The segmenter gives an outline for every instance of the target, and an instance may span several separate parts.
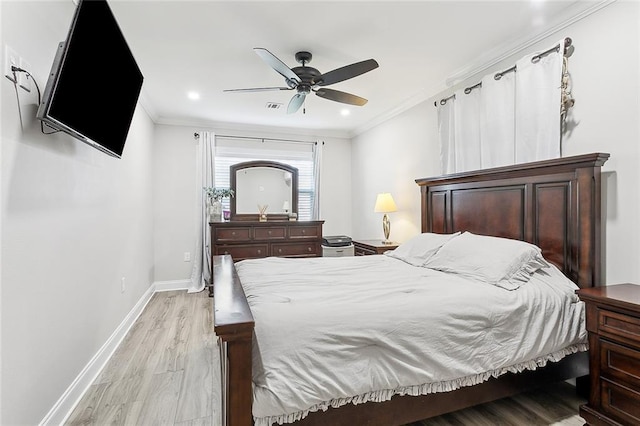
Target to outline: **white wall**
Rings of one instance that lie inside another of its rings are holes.
[[[194,258],[196,227],[199,219],[195,209],[196,197],[200,195],[196,190],[196,165],[197,143],[194,138],[194,129],[190,127],[156,125],[153,155],[154,159],[154,268],[156,281],[187,280],[191,274],[192,262],[183,262],[183,252],[190,252]]]
[[[640,228],[637,221],[640,216],[640,175],[638,167],[640,162],[640,36],[640,2],[619,1],[576,24],[563,33],[573,38],[576,50],[568,62],[573,81],[573,94],[577,101],[569,118],[574,127],[563,143],[564,156],[593,152],[604,152],[612,155],[602,168],[603,200],[603,219],[605,235],[603,249],[607,284],[626,282],[640,283]]]
[[[382,220],[383,213],[373,213],[377,194],[390,191],[399,211],[389,214],[391,224],[390,240],[401,242],[420,232],[420,191],[414,179],[440,174],[439,163],[439,152],[437,142],[430,134],[437,123],[431,114],[432,104],[423,103],[354,138],[352,142],[353,224],[353,239],[383,239]]]
[[[221,127],[213,128],[195,128],[190,126],[156,125],[154,148],[155,175],[154,200],[155,219],[154,232],[155,241],[154,258],[155,281],[159,282],[189,279],[193,262],[184,262],[184,252],[190,252],[194,258],[197,219],[196,200],[201,194],[201,187],[196,181],[196,164],[197,142],[194,138],[194,132],[206,130],[223,135],[272,138],[308,141],[324,141],[321,193],[321,219],[325,221],[323,231],[325,235],[350,234],[352,228],[351,217],[351,146],[350,139],[309,134],[297,134],[293,131],[267,129],[245,128],[226,129]]]
[[[640,147],[639,65],[640,49],[639,31],[640,5],[636,2],[618,1],[550,36],[535,45],[498,64],[486,73],[499,71],[509,67],[524,54],[549,47],[562,38],[569,36],[574,40],[575,52],[569,61],[569,70],[573,78],[573,93],[577,103],[569,116],[574,128],[564,141],[563,152],[565,156],[594,152],[606,152],[612,155],[603,168],[603,222],[606,233],[603,250],[607,283],[640,282],[640,231],[637,219],[640,215],[639,173]],[[437,137],[436,112],[433,101],[449,95],[455,88],[445,92],[434,93],[432,98],[404,113],[354,138],[353,143],[353,212],[354,236],[362,238],[381,236],[379,214],[372,213],[376,192],[391,191],[398,205],[399,212],[391,214],[392,227],[391,239],[402,241],[420,231],[419,192],[412,179],[439,175],[439,146]],[[464,87],[478,82],[481,76],[473,76],[455,87]]]
[[[21,127],[14,85],[2,75],[0,79],[2,129],[0,145],[1,167],[1,254],[2,258],[1,341],[1,396],[0,425],[29,425],[38,424],[109,337],[153,282],[152,145],[154,126],[143,109],[137,108],[122,159],[115,159],[63,134],[43,135],[35,118],[36,94],[19,91],[23,123]],[[42,90],[59,41],[65,38],[76,6],[71,2],[6,2],[1,2],[2,46],[6,43],[31,64],[31,71]],[[122,277],[126,278],[126,291],[120,291]],[[87,87],[88,108],[91,100],[91,88]]]

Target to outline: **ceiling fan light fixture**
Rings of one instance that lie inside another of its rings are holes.
[[[311,91],[311,86],[307,84],[299,84],[297,90],[298,93],[306,95],[310,93]]]

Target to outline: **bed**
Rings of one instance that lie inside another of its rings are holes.
[[[421,226],[424,233],[452,234],[459,231],[526,241],[541,248],[545,259],[580,287],[592,287],[600,283],[600,168],[609,154],[591,154],[427,179],[416,180],[420,188],[422,213]],[[388,398],[373,398],[326,407],[287,419],[297,425],[333,424],[401,425],[514,394],[550,381],[588,375],[588,361],[585,352],[574,350],[562,354],[558,362],[540,362],[536,369],[497,374],[487,380],[476,380],[463,385],[444,388],[439,393],[430,388],[426,394],[393,395]],[[249,425],[253,424],[252,352],[262,348],[253,346],[255,329],[275,334],[281,331],[292,339],[296,338],[295,327],[275,327],[255,322],[244,288],[230,256],[216,256],[214,260],[213,278],[214,288],[214,329],[219,339],[222,369],[223,419],[227,425]],[[252,300],[256,290],[247,282],[247,292]],[[371,256],[380,263],[390,260],[382,256]],[[257,365],[255,371],[260,373],[262,366]],[[256,318],[264,318],[266,310]]]

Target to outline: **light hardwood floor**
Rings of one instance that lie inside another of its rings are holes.
[[[220,405],[218,355],[215,335],[212,330],[212,301],[205,292],[188,294],[182,290],[155,294],[100,375],[84,396],[67,421],[66,425],[141,425],[220,426]],[[582,426],[585,422],[577,415],[578,405],[586,401],[576,397],[573,386],[562,383],[550,387],[412,424],[411,426],[442,426],[553,425]]]

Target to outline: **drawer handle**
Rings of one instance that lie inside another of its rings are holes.
[[[281,248],[277,250],[279,251],[277,252],[282,253],[282,249]]]
[[[306,232],[307,231],[303,229],[302,232],[302,234],[305,234]]]
[[[258,249],[257,252],[257,254],[261,254],[261,249]]]
[[[236,234],[236,233],[234,230],[232,233],[232,236],[235,236]]]
[[[308,252],[311,252],[312,250],[312,248],[310,247],[308,247]]]
[[[268,232],[268,235],[271,235],[272,233],[272,232],[270,229]]]
[[[225,255],[229,255],[229,252],[227,251],[224,252]]]

